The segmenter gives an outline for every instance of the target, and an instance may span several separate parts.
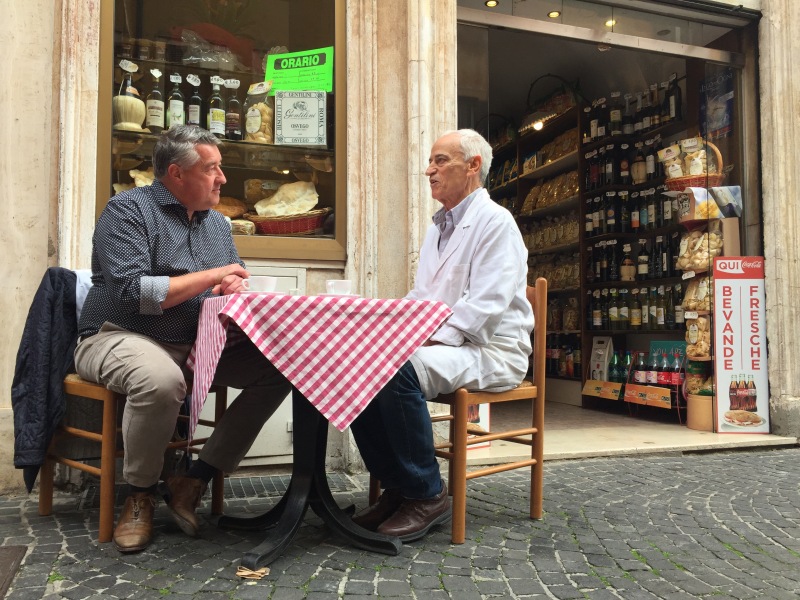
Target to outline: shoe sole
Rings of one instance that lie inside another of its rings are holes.
[[[429,524],[425,528],[418,531],[400,536],[398,536],[401,541],[405,543],[408,542],[412,542],[420,539],[427,535],[427,534],[433,527],[450,522],[452,519],[452,507],[448,507],[446,511],[437,517]]]
[[[149,546],[149,542],[145,544],[133,547],[123,547],[119,545],[114,541],[113,543],[115,548],[122,553],[131,553],[143,551],[145,549]]]
[[[173,517],[173,519],[180,529],[187,535],[191,537],[196,537],[198,533],[198,529],[194,527],[191,523],[182,517],[175,511],[170,507],[170,511]]]

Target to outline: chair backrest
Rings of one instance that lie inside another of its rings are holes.
[[[538,386],[538,396],[544,398],[544,393],[546,366],[546,337],[547,315],[547,280],[541,277],[536,279],[535,286],[527,286],[526,295],[533,309],[534,316],[533,347],[533,382]]]

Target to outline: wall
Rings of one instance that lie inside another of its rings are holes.
[[[13,425],[10,396],[16,353],[30,302],[46,268],[55,262],[58,244],[56,224],[58,183],[58,136],[59,90],[58,65],[60,28],[59,3],[51,0],[30,0],[26,2],[5,3],[0,28],[0,45],[3,49],[3,59],[0,63],[0,106],[4,107],[0,125],[0,178],[4,183],[3,224],[0,228],[0,278],[4,283],[4,343],[0,344],[0,491],[22,480],[13,468]]]

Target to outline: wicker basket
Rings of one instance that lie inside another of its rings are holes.
[[[255,225],[257,233],[269,235],[282,235],[286,236],[297,235],[307,235],[312,234],[322,227],[325,217],[331,212],[331,208],[326,207],[295,215],[272,217],[265,217],[250,213],[245,214],[244,218],[252,221]]]
[[[715,145],[710,142],[704,142],[709,151],[713,152],[717,168],[717,172],[712,174],[688,175],[674,178],[666,179],[665,183],[670,191],[682,191],[688,187],[703,187],[708,188],[720,186],[724,178],[723,167],[723,160],[720,151]]]

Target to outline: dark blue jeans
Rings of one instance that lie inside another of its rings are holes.
[[[384,489],[399,489],[403,497],[415,499],[429,499],[441,492],[441,478],[438,464],[435,458],[431,418],[415,370],[410,362],[406,362],[397,373],[377,395],[351,426],[358,448],[370,473],[379,480]]]

